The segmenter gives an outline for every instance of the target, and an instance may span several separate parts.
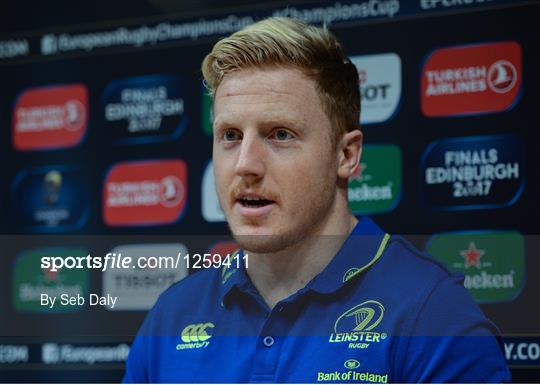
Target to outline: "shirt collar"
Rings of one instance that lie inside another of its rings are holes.
[[[244,250],[240,249],[234,253],[230,260],[230,266],[223,266],[220,276],[221,284],[221,294],[222,306],[226,302],[227,298],[233,289],[248,290],[252,285],[243,265]]]
[[[324,270],[311,280],[302,291],[309,290],[325,294],[332,293],[357,277],[376,262],[382,254],[390,237],[368,217],[363,217],[357,224],[338,252]],[[239,250],[231,260],[231,266],[224,266],[220,275],[222,290],[222,305],[226,302],[228,295],[235,289],[248,292],[255,290],[253,285],[245,270],[243,263],[244,250]],[[238,263],[235,258],[239,258]]]
[[[338,252],[322,272],[316,276],[308,283],[307,288],[323,294],[328,294],[336,291],[349,282],[353,280],[370,267],[380,258],[390,237],[368,217],[363,217],[357,224]]]

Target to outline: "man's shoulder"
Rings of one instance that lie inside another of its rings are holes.
[[[384,318],[388,328],[399,335],[414,336],[448,336],[469,335],[485,336],[499,333],[497,329],[488,321],[463,285],[463,276],[451,273],[445,266],[426,253],[420,250],[401,236],[391,236],[380,258],[367,270],[356,288],[354,302],[359,298],[377,301],[385,309]]]
[[[454,277],[444,265],[427,253],[422,251],[403,236],[386,234],[370,217],[363,217],[353,232],[355,247],[347,249],[349,262],[352,259],[365,267],[370,267],[368,275],[379,281],[384,277],[386,282],[390,276],[394,285],[404,283],[417,287],[423,283],[428,286],[432,286],[442,279]]]
[[[401,274],[405,277],[413,279],[419,275],[423,275],[424,279],[428,279],[438,281],[438,280],[452,276],[445,265],[438,261],[432,256],[416,247],[408,240],[401,236],[394,235],[390,237],[386,248],[387,262],[399,266],[402,273],[409,273],[410,275]]]
[[[462,284],[463,276],[452,273],[441,263],[428,254],[420,250],[403,237],[399,236],[391,236],[380,259],[371,270],[370,281],[390,296],[399,298],[399,301],[417,302],[418,307],[435,291],[444,291],[443,295],[450,297],[461,296],[466,292]],[[380,281],[388,283],[381,286]]]

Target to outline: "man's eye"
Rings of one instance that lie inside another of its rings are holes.
[[[270,136],[270,137],[279,141],[284,141],[288,140],[293,139],[293,135],[287,130],[283,129],[276,129]]]
[[[223,134],[223,139],[226,141],[232,141],[239,140],[241,137],[239,133],[233,130],[226,130]]]

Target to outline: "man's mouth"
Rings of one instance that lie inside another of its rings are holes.
[[[243,206],[243,207],[250,208],[258,208],[266,206],[271,204],[275,202],[261,197],[249,196],[243,196],[245,197],[240,197],[235,200]]]
[[[261,190],[257,192],[248,190],[241,190],[239,189],[234,192],[234,209],[240,216],[245,218],[260,219],[265,218],[279,206],[278,201],[273,199],[276,196],[271,193]]]

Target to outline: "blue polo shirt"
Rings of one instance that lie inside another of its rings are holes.
[[[125,382],[266,382],[339,383],[354,382],[374,383],[403,382],[506,382],[510,380],[495,326],[485,317],[463,287],[461,278],[454,276],[429,256],[420,252],[401,237],[389,236],[368,218],[363,218],[327,267],[303,288],[270,309],[257,291],[243,267],[205,270],[189,276],[164,292],[146,318],[132,346],[126,367]]]

